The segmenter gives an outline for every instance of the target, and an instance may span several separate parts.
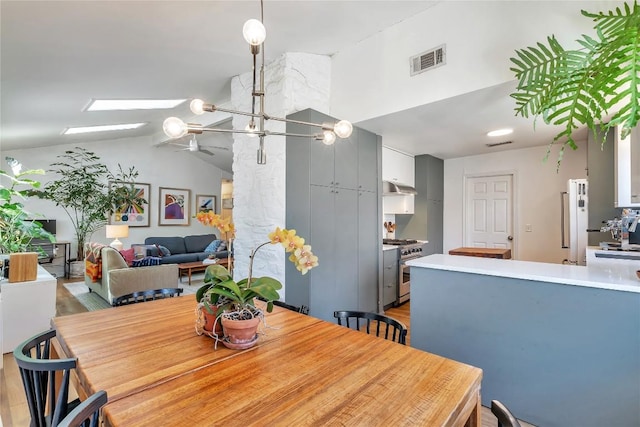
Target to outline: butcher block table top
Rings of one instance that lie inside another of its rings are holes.
[[[103,411],[104,426],[263,425],[367,425],[480,426],[480,402],[481,369],[315,318],[276,307],[266,317],[267,326],[262,332],[255,347],[245,350],[230,350],[221,345],[215,351],[213,339],[194,333],[195,301],[191,295],[54,318],[51,323],[57,331],[58,348],[63,356],[72,356],[78,359],[74,385],[80,388],[79,396],[86,396],[102,389],[108,392],[108,402]]]
[[[511,259],[511,249],[491,248],[460,247],[449,251],[449,255],[459,255],[481,257],[488,258],[507,259]]]

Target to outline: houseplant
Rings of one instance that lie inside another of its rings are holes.
[[[127,203],[135,204],[146,203],[144,199],[138,197],[134,187],[134,180],[139,175],[133,166],[125,171],[118,163],[118,171],[115,175],[101,162],[99,156],[92,152],[79,147],[67,151],[56,157],[60,160],[51,164],[50,172],[56,175],[55,179],[47,183],[42,190],[35,193],[40,198],[52,201],[65,210],[73,226],[77,245],[76,261],[81,261],[84,257],[84,249],[85,243],[92,233],[105,225],[109,214],[114,211],[120,206]],[[112,181],[111,187],[107,184]]]
[[[318,265],[318,260],[311,250],[311,246],[305,245],[304,239],[297,235],[295,230],[282,229],[278,228],[268,235],[270,240],[261,244],[251,252],[250,259],[248,277],[236,282],[225,267],[218,265],[212,265],[206,268],[204,284],[196,293],[196,299],[203,308],[211,313],[215,313],[216,318],[221,321],[224,332],[223,344],[231,348],[248,348],[255,344],[257,337],[256,333],[260,320],[264,318],[264,311],[255,305],[256,296],[266,302],[266,311],[271,312],[273,308],[273,301],[279,299],[279,291],[283,285],[276,279],[269,277],[253,278],[252,274],[253,260],[258,250],[268,244],[281,244],[290,255],[289,260],[293,262],[302,274],[306,274],[308,270]],[[239,322],[243,328],[247,323],[250,328],[247,335],[240,336],[232,331],[234,324]],[[214,330],[214,337],[218,340],[218,334]]]
[[[40,247],[32,247],[31,242],[33,238],[46,239],[52,242],[56,239],[51,234],[43,229],[40,223],[36,221],[26,221],[33,216],[24,207],[21,201],[27,198],[32,190],[40,187],[40,182],[26,177],[30,175],[41,175],[45,173],[42,169],[22,171],[22,164],[13,158],[7,156],[5,159],[11,168],[12,174],[0,169],[0,176],[11,184],[7,188],[0,183],[0,253],[5,254],[32,250],[41,251]]]
[[[516,57],[510,59],[516,65],[511,68],[518,80],[516,91],[511,95],[516,101],[516,115],[542,117],[545,123],[564,126],[549,146],[548,155],[552,144],[564,138],[558,159],[559,166],[566,147],[577,149],[573,133],[585,125],[596,134],[601,127],[604,141],[608,131],[615,126],[621,126],[623,138],[637,125],[640,115],[640,9],[635,1],[632,7],[625,3],[623,12],[619,7],[615,11],[592,13],[582,10],[582,15],[595,21],[596,38],[585,35],[576,42],[582,47],[571,50],[564,49],[553,35],[548,37],[546,44],[542,43],[516,51]]]

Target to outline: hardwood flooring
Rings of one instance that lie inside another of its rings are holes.
[[[30,419],[19,371],[11,353],[6,353],[3,357],[3,368],[1,373],[0,396],[0,427],[17,427],[28,426]],[[56,307],[57,315],[61,316],[88,311],[62,285],[70,281],[58,278]],[[410,301],[400,306],[387,310],[386,314],[399,320],[409,327],[409,331],[407,335],[407,344],[410,344]],[[482,407],[482,427],[497,427],[497,421],[488,408]],[[523,427],[534,427],[530,424],[523,423]],[[71,399],[77,397],[72,394]]]

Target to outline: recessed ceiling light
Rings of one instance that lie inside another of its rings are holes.
[[[185,99],[174,99],[170,100],[154,99],[112,99],[108,100],[100,99],[93,99],[84,111],[97,111],[120,110],[135,110],[158,109],[168,109],[173,108],[187,100]]]
[[[487,136],[491,137],[502,136],[507,135],[513,133],[513,129],[507,128],[505,129],[500,129],[488,132],[487,135]]]
[[[124,130],[135,129],[141,127],[147,123],[133,123],[131,124],[102,125],[97,126],[77,127],[71,127],[64,130],[63,134],[67,135],[84,133],[97,132],[107,131]]]

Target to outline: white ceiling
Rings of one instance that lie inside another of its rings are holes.
[[[153,135],[159,132],[163,120],[170,115],[187,116],[188,103],[172,111],[82,112],[92,98],[199,98],[218,103],[228,99],[230,77],[251,70],[251,58],[241,32],[244,21],[251,17],[259,18],[259,1],[4,1],[0,1],[1,148],[5,150]],[[382,135],[384,144],[412,154],[427,153],[443,158],[487,152],[484,138],[478,137],[495,127],[511,126],[517,131],[507,149],[545,144],[555,132],[538,127],[534,138],[532,121],[513,117],[513,103],[508,94],[514,88],[507,84],[363,122],[357,124]],[[287,51],[332,54],[433,6],[438,1],[274,1],[266,0],[264,21],[267,28],[266,55],[268,61]],[[60,133],[67,127],[134,122],[149,123],[137,130],[66,136]],[[214,156],[196,153],[202,158],[230,171],[231,153],[212,149]],[[201,145],[230,145],[230,137],[217,138],[198,136]]]

